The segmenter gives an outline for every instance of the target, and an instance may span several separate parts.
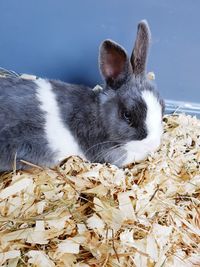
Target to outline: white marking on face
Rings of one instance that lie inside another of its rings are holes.
[[[35,81],[35,82],[38,87],[37,90],[37,97],[41,104],[40,107],[45,113],[45,132],[49,147],[56,155],[54,159],[56,163],[65,158],[72,155],[78,155],[82,157],[84,156],[78,144],[68,128],[63,122],[61,116],[56,98],[56,96],[53,91],[51,84],[47,80],[43,79],[39,79]]]
[[[151,153],[155,151],[160,146],[161,138],[163,132],[162,117],[162,108],[157,98],[151,91],[146,90],[142,92],[142,96],[147,106],[146,123],[147,132],[148,134],[146,138],[142,140],[138,141],[131,141],[127,143],[124,147],[127,152],[127,156],[122,165],[131,164],[129,163],[140,161],[144,159]]]

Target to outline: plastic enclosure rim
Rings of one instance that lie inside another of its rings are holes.
[[[188,114],[194,116],[198,116],[196,117],[200,118],[200,105],[199,103],[185,102],[170,100],[165,100],[165,103],[166,109],[165,113],[169,114],[174,113],[183,113]]]

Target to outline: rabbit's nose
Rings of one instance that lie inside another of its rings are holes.
[[[142,140],[146,138],[147,136],[147,130],[145,128],[141,128],[138,132],[138,140]]]

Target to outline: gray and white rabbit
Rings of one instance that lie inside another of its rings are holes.
[[[30,162],[37,165],[53,167],[61,160],[71,155],[78,155],[93,162],[108,162],[120,166],[144,159],[149,153],[159,148],[162,132],[162,118],[164,105],[153,85],[146,77],[146,64],[150,38],[150,31],[146,21],[141,21],[138,25],[137,35],[135,44],[130,60],[124,48],[110,40],[106,40],[100,45],[99,60],[100,70],[105,81],[104,90],[94,91],[89,87],[69,84],[60,81],[44,79],[28,80],[18,77],[0,78],[0,171],[12,170],[14,161],[18,170],[28,167],[21,160]]]

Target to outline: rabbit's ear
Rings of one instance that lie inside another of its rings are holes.
[[[134,48],[131,57],[131,64],[133,69],[133,73],[137,76],[138,75],[143,75],[145,74],[148,51],[151,37],[151,35],[150,30],[147,21],[143,20],[138,25],[137,35]]]
[[[128,56],[126,52],[121,46],[114,42],[110,40],[106,40],[101,44],[100,48],[99,57],[99,64],[101,72],[107,83],[111,88],[116,89],[121,86],[121,85],[127,78],[132,71]]]

